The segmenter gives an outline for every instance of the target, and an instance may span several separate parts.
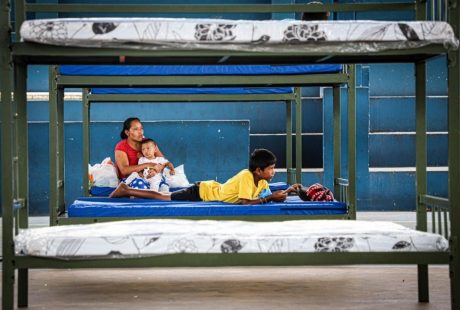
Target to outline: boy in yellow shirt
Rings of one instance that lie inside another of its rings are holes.
[[[122,183],[111,193],[109,197],[125,197],[132,196],[140,198],[145,198],[162,200],[185,201],[218,201],[230,203],[236,203],[249,205],[266,203],[271,201],[280,202],[284,201],[287,197],[288,193],[297,189],[291,187],[284,191],[278,191],[271,193],[268,183],[273,177],[275,173],[276,156],[270,151],[265,149],[255,149],[251,155],[249,165],[249,169],[244,169],[223,184],[213,181],[202,181],[182,190],[170,193],[161,193],[150,190],[149,191],[129,188],[126,184]]]

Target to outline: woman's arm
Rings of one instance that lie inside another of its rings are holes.
[[[155,149],[155,154],[154,152],[155,157],[165,157],[159,148],[158,145],[157,145]]]

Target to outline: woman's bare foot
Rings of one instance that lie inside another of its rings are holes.
[[[160,193],[156,191],[152,190],[136,189],[131,188],[126,184],[124,183],[120,183],[116,189],[109,195],[109,198],[130,197],[130,196],[138,198],[150,199],[165,200],[171,200],[171,196],[170,193]]]
[[[121,182],[117,187],[109,196],[109,198],[113,198],[126,197],[130,195],[127,193],[129,188],[128,185],[122,182]]]

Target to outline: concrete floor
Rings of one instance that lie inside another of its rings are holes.
[[[416,267],[395,266],[347,266],[345,267],[289,267],[216,268],[181,268],[86,270],[30,270],[30,278],[29,309],[218,309],[388,309],[450,309],[450,302],[447,267],[430,267],[431,303],[417,303]]]
[[[444,266],[430,266],[430,303],[417,303],[417,279],[415,266],[367,266],[311,267],[178,268],[124,269],[90,270],[31,270],[29,274],[29,309],[218,309],[404,309],[450,309],[450,297],[448,268]],[[363,212],[357,215],[359,219],[392,220],[410,227],[414,226],[415,214],[411,212]],[[42,226],[47,224],[47,218],[36,218],[31,222],[31,226]]]

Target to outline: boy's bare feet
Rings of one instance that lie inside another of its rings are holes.
[[[109,195],[109,199],[110,198],[127,197],[128,196],[127,191],[129,189],[128,185],[122,182],[117,186],[117,188]]]

